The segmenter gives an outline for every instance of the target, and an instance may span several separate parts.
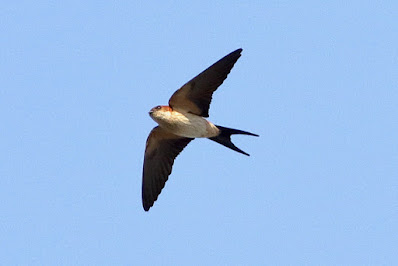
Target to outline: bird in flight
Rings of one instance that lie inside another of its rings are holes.
[[[191,141],[195,138],[207,138],[223,145],[235,151],[243,154],[249,156],[248,154],[237,147],[231,142],[231,135],[238,134],[259,136],[249,132],[215,125],[204,118],[209,116],[208,112],[213,92],[224,82],[235,63],[241,55],[242,49],[237,49],[224,57],[195,77],[184,85],[173,94],[169,100],[169,106],[156,106],[149,111],[150,117],[159,124],[149,134],[146,144],[143,169],[142,194],[142,201],[144,210],[147,211],[153,206],[171,173],[173,164],[175,159],[178,155],[187,145]]]

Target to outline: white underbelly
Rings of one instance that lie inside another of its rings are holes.
[[[183,114],[176,111],[172,111],[170,118],[165,121],[160,121],[159,125],[170,131],[175,134],[183,137],[196,138],[206,138],[213,137],[219,134],[218,128],[213,124],[202,117],[188,113]]]

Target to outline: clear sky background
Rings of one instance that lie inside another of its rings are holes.
[[[398,5],[396,1],[201,1],[5,1],[0,10],[0,265],[267,265],[302,264],[313,265],[398,264]],[[155,124],[147,113],[157,104],[166,104],[172,93],[187,81],[225,55],[238,48],[243,48],[242,55],[224,84],[215,92],[210,110],[210,122],[257,133],[261,137],[235,136],[233,142],[252,156],[247,157],[206,139],[194,140],[176,160],[172,174],[154,207],[148,213],[143,210],[141,202],[142,163],[146,137]]]

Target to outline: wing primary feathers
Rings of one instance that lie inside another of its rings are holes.
[[[213,92],[224,82],[234,65],[241,55],[242,49],[238,49],[222,58],[185,84],[173,94],[169,101],[169,105],[173,108],[185,110],[203,117],[209,117],[209,112],[208,114]]]
[[[171,173],[174,160],[178,155],[188,144],[193,139],[178,136],[166,131],[159,127],[155,127],[150,133],[147,141],[144,159],[143,170],[142,195],[142,201],[144,210],[147,211],[152,207],[164,187],[168,177]]]

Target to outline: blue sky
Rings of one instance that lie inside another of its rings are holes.
[[[393,1],[180,1],[63,1],[6,1],[1,8],[0,39],[0,150],[0,265],[291,265],[304,264],[311,265],[398,264],[398,227],[398,22],[398,4]],[[213,96],[209,119],[214,123],[257,133],[261,137],[235,136],[233,142],[252,156],[247,157],[205,139],[194,140],[176,160],[172,174],[154,207],[146,214],[141,206],[141,182],[143,155],[147,135],[155,125],[147,112],[154,106],[167,103],[172,93],[191,78],[228,53],[241,47],[244,52],[226,81]]]

